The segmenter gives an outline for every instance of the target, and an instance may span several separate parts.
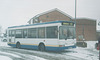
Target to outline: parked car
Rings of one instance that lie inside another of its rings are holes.
[[[1,40],[3,42],[7,42],[7,38],[6,34],[4,34]]]

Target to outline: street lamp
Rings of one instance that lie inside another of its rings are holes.
[[[75,31],[76,29],[76,12],[77,0],[75,0]],[[77,36],[76,37],[77,39]]]
[[[76,21],[76,12],[77,0],[75,0],[75,23]]]

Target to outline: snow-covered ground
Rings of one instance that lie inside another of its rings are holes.
[[[96,41],[86,41],[87,45],[87,47],[86,48],[78,47],[75,49],[74,48],[72,53],[65,53],[69,55],[78,57],[83,58],[87,60],[99,60],[99,50],[95,49],[95,44],[98,42]],[[73,53],[74,52],[76,53]]]
[[[87,45],[87,48],[91,49],[95,49],[95,44],[99,42],[97,41],[86,41]]]
[[[2,46],[11,47],[7,45],[7,42],[2,42],[0,39],[0,46]]]
[[[74,51],[70,53],[66,53],[64,54],[70,55],[76,57],[82,58],[86,60],[98,60],[99,56],[99,52],[95,49],[93,50],[85,48],[77,47],[77,48],[72,50]]]
[[[4,56],[0,55],[0,60],[12,60],[12,59],[6,56]]]
[[[95,49],[95,43],[98,41],[89,41],[85,42],[87,43],[87,48],[78,47],[74,49],[72,49],[66,50],[66,51],[59,54],[55,53],[45,52],[41,52],[37,51],[29,50],[18,49],[18,53],[17,51],[16,53],[17,49],[15,48],[12,49],[9,45],[8,47],[7,42],[1,42],[0,40],[0,47],[5,47],[7,48],[3,48],[7,50],[7,49],[11,49],[7,51],[6,52],[1,50],[0,51],[0,60],[13,60],[11,57],[12,56],[18,58],[22,58],[22,56],[28,57],[32,57],[31,58],[30,60],[51,60],[49,59],[44,58],[47,54],[47,58],[51,58],[52,56],[52,59],[56,60],[54,58],[58,57],[61,58],[59,57],[63,58],[64,56],[65,59],[70,59],[70,57],[74,57],[73,58],[72,60],[75,58],[77,60],[77,59],[80,60],[80,59],[87,60],[99,60],[99,51]],[[26,56],[23,51],[23,54],[21,50],[25,51],[26,52],[27,52]],[[42,53],[44,56],[41,57]],[[31,53],[34,55],[29,54]],[[10,56],[10,57],[8,56],[9,54]],[[11,52],[9,51],[11,50]],[[14,50],[16,51],[13,51]],[[69,55],[69,58],[68,57]]]
[[[8,52],[4,52],[0,51],[0,60],[13,60],[10,56],[9,58],[8,55],[11,56],[18,58],[22,58],[21,57],[17,55],[15,55],[19,53],[13,54]],[[33,59],[31,60],[33,60],[34,57],[34,60],[46,60],[46,59],[35,56],[31,55],[33,56],[30,55],[29,54],[28,57],[31,56],[29,57]],[[0,47],[11,47],[7,45],[7,42],[2,42],[0,39]],[[26,56],[27,55],[19,54],[20,55]],[[3,56],[3,55],[7,55],[7,56]],[[24,58],[23,57],[23,59],[24,59]]]
[[[13,60],[11,58],[6,56],[0,55],[0,60]],[[2,42],[0,38],[0,46],[5,46],[9,47],[7,44],[7,42]],[[0,51],[0,53],[4,53],[2,52]],[[7,53],[6,52],[6,54],[7,54]]]

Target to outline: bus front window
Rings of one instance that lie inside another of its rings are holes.
[[[72,27],[61,26],[59,30],[60,30],[59,33],[59,38],[62,39],[66,39],[64,40],[69,39],[73,39],[75,35],[74,32],[75,34],[75,29],[76,28]]]

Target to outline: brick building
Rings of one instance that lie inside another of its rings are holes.
[[[85,18],[79,18],[77,19],[76,20],[76,35],[77,33],[76,37],[77,35],[77,40],[80,41],[82,40],[78,38],[81,36],[83,37],[83,39],[87,40],[92,40],[90,41],[97,40],[96,35],[96,20]]]
[[[78,41],[79,41],[83,40],[79,38],[80,36],[84,38],[86,40],[97,40],[96,37],[96,20],[84,18],[80,18],[76,20],[76,33],[77,35],[76,36]],[[55,9],[48,11],[37,15],[32,18],[28,21],[29,24],[40,23],[45,22],[56,21],[60,20],[61,22],[61,20],[66,21],[74,21],[74,19],[69,15],[63,12],[58,9]]]
[[[72,20],[72,17],[69,15],[63,12],[58,9],[54,9],[49,11],[48,11],[37,15],[30,19],[28,22],[30,24],[38,23],[47,22],[60,20],[67,21],[65,20],[69,21]]]

